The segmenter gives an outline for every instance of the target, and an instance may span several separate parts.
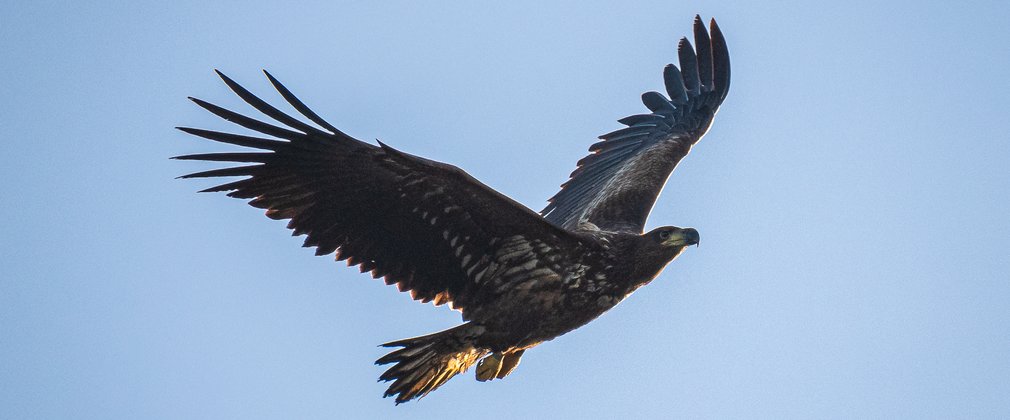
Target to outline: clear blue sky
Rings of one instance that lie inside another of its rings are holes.
[[[568,418],[993,418],[1010,416],[1010,168],[1010,31],[1010,7],[1004,2],[629,2],[568,3],[512,2],[479,8],[467,2],[423,6],[410,2],[363,6],[327,1],[302,4],[246,2],[8,2],[0,4],[0,216],[0,418],[352,418],[537,417]],[[171,129],[178,124],[224,130],[234,127],[186,101],[188,95],[249,111],[211,72],[216,67],[275,103],[279,99],[259,71],[268,68],[324,117],[358,139],[380,139],[403,150],[461,166],[479,179],[539,211],[597,136],[619,127],[615,119],[643,111],[641,92],[662,89],[661,71],[696,13],[718,19],[727,37],[734,67],[732,89],[709,134],[673,175],[649,223],[697,227],[703,238],[651,284],[594,323],[529,352],[508,380],[478,384],[469,371],[419,402],[394,407],[372,362],[385,352],[376,344],[455,326],[459,313],[414,302],[394,289],[303,248],[276,222],[238,200],[194,193],[210,183],[172,178],[209,166],[166,158],[222,148]]]

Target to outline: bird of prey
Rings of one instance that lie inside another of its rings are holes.
[[[220,77],[243,100],[276,123],[266,123],[191,97],[203,109],[263,136],[251,136],[179,126],[180,130],[195,136],[257,150],[180,156],[175,159],[241,163],[245,165],[188,174],[181,178],[246,177],[203,190],[246,200],[273,219],[287,219],[294,235],[306,235],[304,247],[316,247],[315,255],[335,254],[336,258],[408,293],[414,299],[460,310],[464,323],[444,331],[383,344],[397,349],[377,360],[377,365],[392,364],[379,378],[391,382],[384,396],[394,396],[397,404],[426,395],[475,363],[478,381],[504,378],[515,369],[525,351],[588,323],[655,278],[665,266],[700,238],[696,229],[666,226],[643,233],[645,221],[666,181],[678,163],[705,134],[729,89],[730,65],[725,40],[713,18],[708,29],[697,15],[694,22],[694,46],[684,37],[678,44],[679,67],[671,64],[663,70],[666,94],[647,92],[641,98],[650,112],[619,119],[627,127],[601,136],[540,214],[479,182],[460,168],[409,154],[380,142],[374,145],[354,139],[319,117],[268,72],[265,76],[287,102],[315,126],[278,110],[219,72]]]

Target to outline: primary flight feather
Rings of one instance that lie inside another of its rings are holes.
[[[185,155],[175,159],[232,162],[249,164],[188,174],[182,178],[246,177],[203,190],[245,199],[274,219],[289,219],[288,227],[296,235],[307,235],[303,246],[316,248],[316,255],[333,254],[423,302],[446,303],[461,311],[465,323],[441,332],[383,344],[397,349],[375,362],[392,365],[379,379],[392,382],[385,394],[399,403],[422,397],[476,363],[477,380],[502,379],[516,368],[524,351],[590,322],[652,279],[688,246],[699,242],[695,229],[665,226],[643,234],[644,223],[666,181],[678,163],[704,135],[728,91],[730,76],[729,56],[722,33],[713,19],[708,30],[697,15],[694,24],[694,46],[684,37],[678,44],[679,67],[671,64],[663,72],[667,96],[650,91],[641,96],[650,112],[618,120],[628,127],[603,135],[540,214],[488,187],[457,167],[404,153],[380,142],[377,146],[354,139],[319,117],[268,72],[266,77],[292,107],[316,126],[280,111],[219,72],[220,77],[243,100],[280,125],[263,122],[191,97],[196,104],[227,120],[267,136],[257,137],[185,127],[181,131],[214,141],[246,147],[257,151]]]

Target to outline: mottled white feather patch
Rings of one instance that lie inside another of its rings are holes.
[[[505,276],[510,276],[516,273],[532,270],[536,266],[538,261],[536,259],[532,259],[523,264],[514,266],[506,270],[503,274]]]

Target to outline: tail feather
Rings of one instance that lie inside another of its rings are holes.
[[[423,397],[443,384],[457,374],[465,371],[490,351],[473,345],[474,339],[482,333],[485,328],[467,323],[454,328],[433,334],[386,343],[382,347],[402,347],[377,360],[378,365],[396,363],[379,377],[379,381],[393,381],[385,393],[384,397],[394,396],[397,404]]]

